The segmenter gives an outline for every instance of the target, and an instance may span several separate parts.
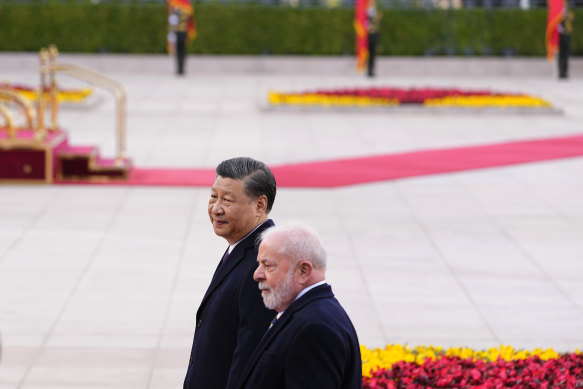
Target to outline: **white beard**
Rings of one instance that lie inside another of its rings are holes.
[[[293,271],[290,272],[283,282],[275,288],[270,288],[266,283],[260,282],[259,287],[262,291],[262,295],[264,303],[267,308],[272,310],[281,305],[289,298],[293,290]]]

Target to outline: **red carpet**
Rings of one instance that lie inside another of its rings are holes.
[[[290,164],[278,166],[271,166],[277,181],[278,187],[301,187],[328,188],[444,173],[486,168],[583,156],[583,135],[571,136],[464,147],[407,152],[403,153],[315,162]],[[133,168],[127,181],[104,183],[110,185],[173,186],[210,186],[214,179],[214,169],[151,169]],[[98,182],[56,182],[60,184],[101,184]]]

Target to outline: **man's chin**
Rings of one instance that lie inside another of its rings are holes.
[[[264,304],[267,309],[271,310],[275,310],[276,306],[277,305],[269,304],[269,302],[264,299]]]
[[[226,234],[225,225],[217,225],[213,223],[213,228],[214,232],[217,236],[224,237]]]
[[[272,299],[270,299],[271,295],[270,291],[266,290],[262,290],[262,296],[264,304],[268,309],[274,309],[274,305]]]

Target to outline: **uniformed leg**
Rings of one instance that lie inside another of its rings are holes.
[[[370,77],[374,77],[375,73],[374,67],[375,67],[376,52],[376,48],[378,39],[378,33],[368,34],[368,49],[369,53],[368,62],[368,76]]]
[[[177,66],[177,74],[184,74],[184,66],[186,54],[186,32],[176,32],[176,44]]]
[[[570,35],[566,34],[559,34],[559,64],[558,62],[559,68],[559,78],[568,78],[568,59],[570,48]]]

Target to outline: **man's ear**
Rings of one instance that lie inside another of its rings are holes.
[[[302,278],[309,279],[312,273],[313,267],[312,263],[307,261],[302,261],[299,267],[300,275]]]
[[[266,196],[264,195],[260,195],[255,201],[255,203],[256,211],[260,211],[264,213],[267,213],[267,205],[268,201]]]

